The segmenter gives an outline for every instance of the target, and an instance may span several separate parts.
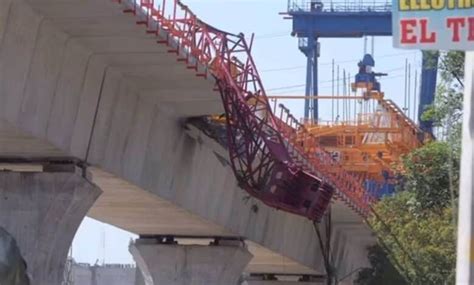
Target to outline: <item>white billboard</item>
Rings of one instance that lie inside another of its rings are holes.
[[[474,0],[393,0],[392,17],[394,46],[400,48],[409,48],[429,50],[474,50]]]

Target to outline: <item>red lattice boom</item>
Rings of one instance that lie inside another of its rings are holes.
[[[327,208],[334,193],[356,211],[363,216],[368,214],[372,200],[365,192],[361,181],[342,170],[335,172],[329,166],[337,163],[322,149],[307,151],[300,146],[291,145],[291,138],[295,133],[295,127],[299,127],[296,120],[287,112],[282,112],[279,118],[275,117],[268,102],[261,80],[251,55],[252,38],[249,45],[242,34],[236,35],[221,31],[201,21],[189,8],[177,0],[167,4],[165,0],[142,0],[138,2],[121,3],[126,6],[124,12],[136,15],[138,24],[146,26],[147,33],[156,35],[158,43],[168,45],[170,53],[176,53],[178,60],[186,63],[189,69],[194,69],[198,75],[207,78],[210,74],[216,78],[216,85],[220,92],[226,114],[228,143],[231,164],[240,187],[269,206],[307,217],[312,220],[319,221]]]

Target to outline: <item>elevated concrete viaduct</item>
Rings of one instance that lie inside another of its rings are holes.
[[[0,174],[11,182],[3,184],[0,192],[18,193],[16,200],[1,200],[1,215],[19,216],[22,209],[12,205],[30,203],[28,199],[47,199],[47,194],[21,199],[43,178],[55,184],[64,174],[43,173],[44,166],[55,159],[76,161],[90,173],[90,181],[104,191],[87,214],[91,217],[138,234],[165,235],[188,237],[243,237],[253,257],[243,271],[250,273],[281,273],[325,275],[324,261],[313,223],[307,219],[270,208],[248,196],[238,187],[233,174],[226,161],[227,151],[195,127],[183,125],[186,117],[223,113],[218,91],[214,91],[215,79],[198,77],[196,71],[187,69],[165,45],[157,44],[157,39],[135,23],[136,17],[122,12],[127,2],[120,4],[105,0],[1,0],[0,5],[0,164],[0,168],[14,171]],[[360,217],[342,203],[335,201],[332,205],[330,256],[337,275],[344,276],[367,264],[366,247],[374,242],[374,238]],[[43,222],[46,236],[67,232],[54,224],[57,212]],[[92,200],[80,203],[80,210],[74,217],[76,227]],[[75,227],[68,229],[68,239],[63,241],[61,250],[67,249]],[[20,179],[22,171],[34,171],[31,179]],[[0,218],[0,226],[8,226],[11,219]],[[23,249],[28,256],[29,245],[26,240]],[[20,227],[27,227],[31,223],[25,220]],[[200,65],[197,72],[201,72],[206,68]],[[37,268],[53,265],[39,264]]]

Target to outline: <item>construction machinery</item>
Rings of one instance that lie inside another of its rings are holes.
[[[292,35],[298,37],[298,47],[307,59],[306,84],[305,96],[311,96],[315,98],[305,100],[304,109],[304,117],[308,119],[319,118],[318,101],[316,97],[319,95],[318,84],[318,59],[320,55],[321,46],[319,40],[323,38],[352,38],[386,36],[392,36],[392,8],[391,1],[384,0],[368,1],[349,1],[305,0],[288,0],[287,12],[283,13],[286,19],[292,19]],[[424,132],[432,133],[433,122],[420,119],[423,113],[434,101],[437,77],[437,69],[439,54],[434,52],[422,51],[422,58],[420,96],[418,111],[419,126]],[[372,40],[372,50],[375,48]]]
[[[370,215],[373,204],[377,202],[381,189],[377,184],[372,192],[367,189],[367,177],[352,169],[346,170],[350,160],[344,157],[349,151],[341,152],[342,160],[334,157],[334,153],[324,143],[324,138],[331,139],[329,135],[317,137],[318,130],[324,130],[319,122],[312,128],[308,129],[310,122],[301,123],[283,107],[279,110],[273,110],[254,61],[251,54],[253,36],[248,42],[243,34],[233,34],[219,30],[203,22],[185,5],[178,0],[167,4],[165,0],[139,0],[123,11],[137,17],[136,24],[144,26],[147,33],[156,37],[158,43],[168,47],[168,52],[176,55],[177,61],[181,62],[199,77],[215,80],[215,90],[219,91],[225,113],[225,120],[206,126],[218,129],[224,129],[225,138],[219,140],[229,151],[229,163],[232,168],[238,184],[245,191],[271,207],[306,217],[316,222],[322,219],[332,199],[338,199],[364,218]],[[381,106],[387,110],[381,119],[390,118],[397,126],[388,125],[384,128],[391,129],[398,128],[397,133],[390,133],[390,137],[402,136],[397,140],[389,140],[394,143],[384,153],[392,155],[407,142],[418,144],[413,138],[418,137],[418,129],[392,102],[382,100],[383,93],[368,88],[362,97],[367,106],[368,99],[379,100]],[[361,148],[364,141],[373,140],[381,130],[371,133],[372,139],[365,139],[355,132],[374,127],[374,119],[370,120],[362,114],[360,120],[360,124],[352,123],[355,127],[351,135],[340,130],[335,136],[337,145],[342,150],[358,143]],[[377,152],[366,151],[369,158],[377,159]],[[384,154],[376,161],[386,163]],[[212,133],[222,133],[214,129]],[[344,124],[351,126],[349,121]]]
[[[300,145],[308,152],[313,152],[320,148],[329,153],[334,160],[346,171],[358,177],[362,180],[368,193],[378,198],[393,192],[396,180],[394,167],[400,162],[402,156],[419,147],[429,138],[393,101],[386,99],[377,78],[386,74],[373,72],[375,61],[371,55],[367,54],[358,64],[359,70],[352,85],[352,93],[345,96],[320,96],[307,98],[306,96],[269,96],[271,100],[285,99],[338,100],[343,100],[345,104],[343,110],[342,119],[338,118],[330,121],[301,119],[292,139],[293,144]],[[338,172],[338,166],[329,171]],[[280,106],[285,112],[289,112],[284,106]],[[352,100],[352,104],[347,103]]]

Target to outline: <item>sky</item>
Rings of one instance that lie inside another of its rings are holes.
[[[249,36],[255,32],[255,39],[253,49],[253,56],[268,94],[273,95],[304,95],[305,69],[306,60],[304,55],[299,51],[297,38],[291,37],[291,20],[286,20],[278,13],[286,11],[287,0],[181,0],[186,4],[203,20],[215,27],[235,34],[242,32]],[[87,217],[81,225],[74,240],[72,250],[74,259],[79,262],[96,263],[132,263],[133,259],[128,252],[128,244],[135,235],[106,224],[101,223]],[[374,44],[374,57],[376,62],[375,71],[390,73],[387,77],[380,79],[386,97],[395,101],[399,106],[403,107],[404,103],[405,69],[405,60],[409,63],[412,68],[411,85],[412,103],[414,99],[413,95],[418,86],[414,85],[414,72],[420,72],[421,60],[421,52],[412,50],[393,49],[391,37],[376,37]],[[357,71],[357,63],[364,56],[364,41],[360,38],[355,39],[320,39],[321,45],[319,64],[319,82],[321,95],[331,95],[332,89],[332,59],[339,67],[342,75],[343,70],[354,75]],[[299,100],[290,100],[282,102],[298,117],[302,116],[304,102]],[[320,107],[321,116],[330,117],[330,102],[325,102]],[[410,113],[414,112],[413,108]]]

